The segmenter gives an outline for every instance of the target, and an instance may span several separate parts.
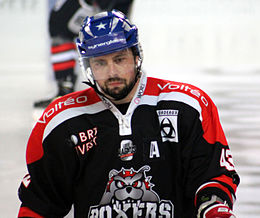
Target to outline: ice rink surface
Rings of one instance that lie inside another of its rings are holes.
[[[259,30],[260,18],[260,2],[256,0],[245,1],[239,0],[218,1],[192,0],[181,1],[173,0],[136,0],[132,10],[132,18],[140,29],[140,38],[144,51],[144,69],[148,75],[179,81],[187,82],[198,86],[208,93],[219,108],[219,113],[223,127],[230,145],[237,170],[241,177],[241,182],[237,194],[237,199],[234,210],[238,218],[255,218],[260,217],[260,34]],[[32,117],[32,102],[45,96],[52,87],[50,69],[48,62],[48,43],[46,21],[47,10],[45,1],[35,0],[0,0],[0,105],[0,218],[11,218],[16,217],[20,203],[16,193],[22,178],[26,172],[25,159],[26,143],[33,124]],[[78,89],[83,87],[79,84]]]

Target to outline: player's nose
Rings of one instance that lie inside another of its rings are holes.
[[[115,63],[112,62],[108,63],[108,65],[107,72],[110,77],[113,77],[117,75],[118,74],[117,69],[115,65]]]

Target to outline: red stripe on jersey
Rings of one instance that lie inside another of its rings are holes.
[[[55,63],[51,66],[53,66],[53,70],[55,71],[59,71],[66,70],[72,68],[74,68],[76,63],[76,62],[75,60],[71,60],[69,61],[68,61],[60,63]]]
[[[40,218],[44,218],[44,217],[33,211],[31,209],[27,207],[21,207],[18,214],[18,218],[27,217]]]
[[[75,44],[73,43],[66,43],[56,46],[52,46],[51,49],[51,53],[53,54],[62,52],[70,50],[75,50],[76,48]]]
[[[148,77],[147,80],[150,85],[146,87],[144,94],[147,95],[154,95],[158,96],[162,93],[179,92],[189,96],[198,101],[201,108],[202,122],[202,127],[204,131],[203,137],[208,143],[213,144],[219,141],[223,145],[227,145],[227,141],[224,134],[222,127],[219,120],[217,109],[215,105],[207,94],[200,89],[195,86],[189,84],[164,80],[153,78]],[[187,103],[184,100],[183,103]]]
[[[233,199],[231,194],[229,190],[229,189],[217,182],[210,182],[207,184],[205,184],[205,186],[199,190],[199,192],[208,188],[216,188],[227,194],[229,198],[233,205]],[[195,202],[195,206],[197,203],[197,198],[198,194],[196,194],[194,202]]]
[[[225,175],[224,175],[210,179],[213,180],[217,181],[222,182],[229,185],[233,190],[234,192],[235,193],[237,189],[237,185],[235,184],[234,183],[232,178]]]
[[[92,88],[76,92],[63,96],[55,100],[47,107],[42,115],[37,122],[32,132],[28,141],[26,153],[26,159],[27,165],[41,159],[44,154],[42,143],[45,130],[49,122],[58,114],[63,111],[71,108],[84,107],[101,101],[98,96]]]
[[[208,143],[214,144],[215,142],[219,142],[223,145],[228,145],[224,132],[220,123],[218,112],[216,107],[214,103],[210,100],[209,102],[211,102],[208,109],[202,108],[202,116],[203,118],[202,125],[204,132],[203,136]]]
[[[38,160],[41,158],[42,158],[43,154],[44,154],[42,146],[42,140],[44,132],[44,125],[41,125],[37,124],[34,129],[33,129],[28,141],[27,145],[26,154],[26,160],[27,164],[29,164]]]

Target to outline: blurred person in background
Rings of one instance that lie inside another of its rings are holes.
[[[87,16],[92,16],[97,13],[106,10],[117,9],[130,16],[131,8],[133,0],[49,0],[49,4],[48,8],[50,13],[48,23],[48,28],[51,42],[50,55],[50,59],[55,80],[57,91],[52,97],[34,102],[34,108],[38,108],[43,109],[47,107],[52,100],[56,98],[72,92],[75,90],[77,76],[76,67],[77,63],[76,62],[77,56],[75,44],[75,38],[79,32],[82,21]]]

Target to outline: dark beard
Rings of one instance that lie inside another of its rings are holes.
[[[113,90],[108,89],[108,88],[106,85],[103,89],[104,93],[110,96],[115,100],[120,100],[124,98],[130,93],[134,86],[136,82],[137,81],[133,80],[127,85],[124,79],[123,81],[125,85],[125,86],[121,91],[117,92],[116,91],[112,89]],[[112,78],[108,80],[108,82],[113,81],[121,80],[122,81],[120,78]]]

